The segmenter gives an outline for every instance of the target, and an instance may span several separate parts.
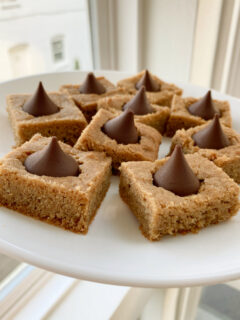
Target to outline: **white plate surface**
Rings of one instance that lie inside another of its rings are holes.
[[[72,233],[30,218],[4,208],[0,208],[0,251],[7,255],[54,272],[82,279],[113,284],[148,287],[172,287],[202,285],[237,279],[240,275],[240,218],[239,214],[227,222],[206,228],[197,234],[191,234],[183,236],[167,237],[158,242],[150,242],[143,237],[139,230],[137,221],[118,195],[118,177],[112,177],[112,184],[89,230],[88,234],[84,236]],[[0,84],[0,125],[1,129],[0,144],[0,157],[9,152],[13,143],[13,137],[5,109],[5,95],[12,93],[32,93],[41,79],[48,90],[57,90],[61,84],[81,82],[85,76],[85,72],[68,72],[64,73],[38,75],[7,82]],[[240,132],[240,100],[213,91],[213,98],[228,99],[231,105],[234,129]],[[206,89],[194,86],[177,83],[180,87],[184,88],[184,96],[190,95],[198,97],[205,93]],[[98,72],[105,75],[114,82],[129,75],[125,73],[113,72]],[[169,150],[169,140],[165,138],[160,150],[159,157],[163,157]]]

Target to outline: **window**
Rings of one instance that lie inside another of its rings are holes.
[[[23,75],[27,75],[31,73],[31,69],[30,62],[31,57],[29,57],[29,46],[26,44],[19,44],[9,49],[9,56],[12,72],[13,77],[18,77]]]
[[[63,60],[64,60],[64,40],[63,36],[57,36],[59,37],[55,37],[52,41],[52,49],[53,59],[55,63],[57,63]]]
[[[8,80],[16,77],[45,72],[69,70],[73,70],[74,68],[89,69],[93,67],[91,32],[89,20],[88,4],[87,0],[76,0],[62,1],[54,0],[50,1],[12,0],[0,0],[0,81]],[[6,6],[12,7],[7,11]],[[16,4],[20,6],[17,9]]]

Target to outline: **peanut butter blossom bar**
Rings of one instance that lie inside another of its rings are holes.
[[[119,115],[101,108],[93,118],[89,125],[85,129],[81,135],[75,146],[76,149],[87,151],[93,150],[98,151],[102,151],[112,158],[113,164],[113,169],[117,172],[122,161],[141,161],[146,160],[153,161],[157,158],[159,147],[162,137],[158,131],[151,127],[135,121],[132,111],[128,110]]]
[[[181,145],[184,153],[187,154],[197,153],[213,162],[216,165],[228,174],[235,182],[240,183],[240,134],[232,129],[225,126],[220,123],[218,114],[214,119],[208,123],[203,125],[188,129],[188,130],[183,129],[177,131],[173,138],[170,153],[172,152],[177,144]]]
[[[58,139],[71,145],[75,143],[82,131],[86,127],[87,123],[86,120],[82,113],[76,106],[71,98],[67,95],[56,92],[46,93],[41,82],[40,82],[34,95],[24,94],[12,94],[7,97],[7,109],[10,121],[13,131],[16,144],[18,146],[29,140],[35,133],[40,133],[44,136],[56,136]]]
[[[126,90],[118,88],[104,77],[96,77],[92,72],[87,74],[85,81],[81,84],[67,84],[60,87],[60,91],[64,93],[69,95],[74,101],[79,108],[83,113],[88,122],[90,122],[92,118],[95,114],[97,110],[97,104],[99,100],[104,97],[111,96],[118,94],[126,93]]]
[[[5,156],[0,162],[0,204],[6,207],[35,218],[78,233],[86,233],[90,224],[96,213],[107,191],[110,184],[111,168],[111,159],[107,157],[102,153],[96,152],[82,152],[73,148],[68,145],[61,142],[57,142],[57,138],[47,138],[40,135],[36,134],[30,141],[15,149]]]
[[[141,89],[142,86],[144,86],[146,90],[148,99],[151,104],[156,104],[164,106],[168,106],[170,107],[172,99],[174,95],[182,95],[182,89],[178,88],[176,85],[165,82],[156,76],[152,74],[147,70],[141,72],[136,75],[119,81],[117,86],[126,90],[130,94],[136,94],[137,90]]]
[[[228,127],[232,127],[232,122],[229,103],[227,101],[215,100],[212,99],[210,90],[208,91],[204,97],[197,99],[192,97],[184,98],[175,95],[172,100],[170,117],[169,118],[166,129],[166,135],[170,137],[174,135],[177,130],[182,129],[188,129],[196,126],[201,125],[212,119],[216,113],[219,115],[221,123]]]
[[[150,126],[158,130],[162,134],[164,133],[167,121],[170,115],[170,111],[169,107],[165,106],[160,106],[155,104],[151,104],[148,100],[146,94],[146,90],[143,86],[136,94],[135,96],[129,94],[127,95],[118,95],[111,97],[104,98],[99,100],[98,105],[98,110],[103,108],[109,110],[113,112],[120,112],[128,108],[134,112],[134,119],[137,121]]]
[[[137,162],[126,162],[121,164],[120,172],[121,170],[119,191],[122,198],[128,205],[139,222],[141,231],[150,240],[159,240],[166,235],[184,234],[190,232],[195,232],[211,224],[215,224],[227,220],[237,213],[239,206],[239,187],[228,175],[210,161],[198,154],[183,155],[181,148],[177,147],[170,158],[166,158],[152,162],[147,161]]]

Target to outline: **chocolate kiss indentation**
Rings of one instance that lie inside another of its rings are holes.
[[[52,138],[49,144],[41,150],[34,153],[27,157],[24,163],[26,170],[31,173],[40,176],[44,175],[54,177],[78,176],[80,172],[78,164],[76,160],[72,157],[64,152],[59,145],[56,137],[52,137]]]
[[[28,113],[36,117],[39,116],[50,115],[58,112],[59,111],[59,107],[52,101],[46,92],[41,82],[40,81],[37,89],[35,93],[31,96],[29,100],[27,100],[23,106],[23,110]]]
[[[198,116],[206,120],[212,119],[216,113],[217,114],[221,115],[220,114],[219,110],[216,109],[212,100],[211,93],[210,89],[206,94],[205,96],[204,96],[195,103],[192,104],[188,109],[188,111],[192,114],[196,116]]]
[[[171,156],[167,162],[153,175],[153,181],[156,186],[161,187],[165,189],[170,191],[179,196],[186,196],[194,194],[198,192],[200,186],[200,182],[188,164],[184,155],[182,149],[180,145],[176,145],[176,146]]]
[[[141,79],[137,82],[136,86],[136,89],[140,90],[139,89],[143,86],[145,87],[146,91],[155,92],[160,91],[160,86],[152,77],[148,70],[145,70],[145,72]]]
[[[140,90],[137,93],[128,103],[124,105],[123,110],[128,110],[126,109],[133,111],[135,115],[143,115],[154,112],[153,111],[153,109],[147,99],[144,86],[142,86]]]
[[[87,94],[102,94],[106,92],[106,90],[104,86],[102,84],[95,76],[91,71],[90,73],[88,73],[85,80],[79,89],[80,93]]]
[[[221,149],[226,147],[230,145],[229,139],[228,138],[223,131],[219,120],[219,116],[216,114],[214,118],[208,126],[194,134],[192,137],[196,145],[200,147],[200,148],[215,149]]]
[[[111,138],[116,140],[119,144],[133,144],[138,142],[138,134],[137,129],[134,124],[134,115],[132,111],[130,110],[126,110],[120,115],[106,122],[102,128],[102,130],[105,134]]]

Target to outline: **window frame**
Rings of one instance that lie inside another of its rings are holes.
[[[66,61],[65,44],[65,39],[64,35],[57,35],[51,38],[51,50],[53,63],[56,65],[64,63]],[[61,49],[55,48],[54,47],[59,43],[61,43],[62,48]],[[62,58],[58,60],[57,58],[56,60],[56,54],[59,54],[59,52],[62,56]]]

